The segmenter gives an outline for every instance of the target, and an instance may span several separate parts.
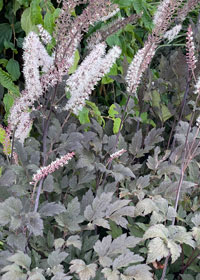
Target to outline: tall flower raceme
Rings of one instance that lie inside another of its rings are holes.
[[[16,99],[14,104],[11,109],[10,114],[8,119],[8,123],[12,131],[16,130],[15,131],[15,137],[19,139],[23,143],[25,138],[27,137],[32,125],[32,121],[30,118],[30,107],[32,107],[34,102],[43,94],[43,90],[40,82],[40,78],[39,67],[41,67],[44,72],[49,70],[52,65],[54,61],[53,57],[49,56],[45,48],[40,41],[38,35],[31,31],[25,39],[23,44],[24,54],[23,56],[24,60],[24,65],[23,70],[25,81],[25,90],[21,92],[21,97]]]
[[[48,89],[49,86],[54,87],[57,83],[62,81],[63,76],[68,74],[69,69],[73,63],[74,54],[81,40],[84,33],[88,31],[89,27],[107,16],[112,14],[112,12],[117,10],[118,6],[116,4],[112,4],[110,0],[94,0],[86,1],[88,0],[78,1],[70,0],[68,1],[63,1],[63,4],[60,15],[56,23],[56,30],[54,36],[57,42],[55,60],[55,65],[53,65],[48,73],[42,77],[42,85],[44,89]],[[71,15],[72,10],[79,4],[85,4],[89,4],[87,6],[79,16],[73,17]]]
[[[149,38],[153,37],[154,43],[156,40],[158,44],[160,40],[161,40],[164,34],[165,34],[172,23],[174,19],[174,14],[181,9],[181,5],[183,1],[184,0],[163,0],[159,5],[153,19],[154,27],[152,31],[152,33],[149,37]]]
[[[75,153],[73,152],[72,152],[65,155],[58,159],[57,159],[47,166],[43,167],[38,170],[36,174],[34,174],[32,180],[34,181],[30,182],[30,184],[34,184],[36,183],[50,174],[61,167],[62,167],[66,164],[68,164],[69,160],[70,160],[74,157]]]
[[[195,47],[194,42],[193,33],[191,25],[189,25],[187,33],[186,42],[186,51],[187,49],[186,59],[188,67],[188,69],[192,71],[192,72],[194,76],[194,71],[196,67],[196,64],[197,60],[195,54]]]
[[[115,20],[107,25],[102,27],[101,29],[92,34],[92,36],[88,38],[87,43],[88,43],[87,47],[90,51],[91,50],[98,44],[102,42],[106,41],[107,37],[111,35],[128,24],[133,22],[140,18],[140,15],[134,14],[133,14],[128,17],[124,18],[120,18]]]
[[[186,17],[189,11],[193,10],[198,4],[200,4],[199,0],[188,0],[179,11],[177,17],[178,20],[181,21],[185,20]]]
[[[171,42],[178,34],[182,28],[182,24],[178,24],[176,25],[171,29],[164,34],[163,37],[163,38],[168,39],[169,42]]]
[[[106,44],[104,43],[100,43],[94,48],[81,64],[73,75],[71,75],[66,84],[66,91],[70,92],[71,96],[69,100],[64,109],[65,110],[72,110],[74,114],[78,114],[79,110],[83,108],[85,104],[85,100],[88,98],[95,86],[101,79],[105,74],[109,72],[110,69],[120,55],[122,50],[116,46],[109,50],[109,51],[105,56]]]
[[[46,45],[50,43],[52,39],[51,35],[45,30],[41,24],[40,24],[37,26],[39,30],[39,34],[42,42]]]
[[[112,161],[114,159],[119,157],[125,153],[127,151],[124,149],[122,149],[110,155],[109,160],[108,158],[108,163]]]
[[[147,41],[142,49],[138,50],[138,51],[134,57],[128,69],[126,77],[127,87],[127,91],[131,94],[135,94],[138,87],[140,83],[142,76],[144,72],[147,68],[153,57],[155,53],[156,48],[156,44],[151,42],[152,41]]]

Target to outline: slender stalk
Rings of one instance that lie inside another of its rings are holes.
[[[34,212],[37,212],[39,204],[39,200],[41,192],[44,179],[43,179],[41,180],[40,180],[37,192],[36,199],[35,198]]]
[[[121,131],[125,118],[126,113],[128,106],[128,105],[131,95],[128,95],[128,97],[125,105],[123,114],[122,116],[120,125],[119,130],[117,134],[117,135],[114,147],[113,148],[113,154],[116,150],[116,148],[118,144],[119,138]],[[98,186],[95,187],[97,187],[102,184],[101,183],[101,181],[103,186],[105,183],[106,177],[107,179],[107,174],[105,174],[104,179],[103,178],[103,173],[101,177],[101,178],[100,178]],[[107,169],[110,170],[112,163],[112,161],[110,161],[108,165]],[[102,183],[102,178],[103,180],[103,181]]]
[[[194,256],[194,252],[195,253],[197,249],[195,249],[192,254],[190,258],[189,258],[187,262],[181,271],[182,275],[188,267],[192,264],[192,262],[196,260],[198,256],[199,258],[200,254],[199,252],[198,254]]]
[[[51,115],[53,108],[53,106],[51,106],[48,117],[46,123],[44,120],[43,123],[43,166],[45,166],[48,158],[47,151],[46,142],[47,144],[47,136],[50,120]],[[39,185],[37,191],[35,203],[34,210],[34,212],[37,212],[39,204],[39,200],[41,192],[44,179],[42,179],[41,181],[40,179]],[[54,101],[56,96],[58,87],[58,82],[55,87],[54,93],[52,99],[52,105]]]
[[[177,190],[176,194],[175,205],[175,211],[177,212],[178,205],[180,196],[181,189],[183,181],[185,171],[191,159],[192,159],[190,154],[191,150],[187,150],[188,145],[188,141],[189,133],[190,132],[194,117],[195,111],[196,110],[194,110],[192,115],[190,121],[188,128],[185,142],[184,149],[183,157],[181,167],[181,175],[179,181]],[[164,265],[164,267],[162,275],[161,280],[164,280],[165,278],[167,268],[169,259],[171,255],[170,252],[166,259]],[[172,220],[172,225],[176,224],[175,223],[176,218],[174,217]],[[196,99],[196,105],[198,101],[200,96],[200,93],[199,93]],[[195,138],[192,144],[192,148],[194,144],[194,141],[197,139]],[[189,155],[189,161],[188,158],[187,158]]]

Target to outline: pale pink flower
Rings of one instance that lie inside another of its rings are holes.
[[[170,5],[171,0],[165,0],[161,1],[161,2],[158,7],[157,10],[154,15],[153,20],[154,25],[162,25],[163,19],[163,15],[165,15],[165,14],[168,9]]]
[[[20,122],[18,124],[15,133],[15,137],[23,144],[25,139],[27,138],[30,131],[31,130],[33,121],[30,118],[30,112],[21,112]]]
[[[153,57],[155,53],[156,45],[156,44],[150,41],[147,41],[142,49],[139,50],[134,57],[128,69],[126,77],[127,87],[127,91],[132,94],[135,94],[138,87],[139,86],[142,75],[147,68]]]
[[[46,177],[47,175],[52,173],[57,169],[58,169],[68,163],[68,161],[72,159],[75,154],[76,153],[72,152],[65,155],[58,159],[57,159],[47,166],[42,167],[38,170],[36,174],[33,175],[33,181],[29,183],[32,184],[34,184],[41,180],[41,179]]]
[[[30,119],[30,109],[33,105],[35,101],[43,94],[43,90],[40,81],[40,76],[39,67],[41,67],[44,72],[49,70],[52,65],[53,65],[54,57],[49,56],[45,48],[40,41],[38,35],[31,31],[25,39],[23,46],[24,52],[23,56],[24,60],[24,64],[23,71],[25,79],[25,90],[21,92],[21,97],[16,99],[15,102],[10,111],[8,122],[12,131],[16,128],[15,137],[19,139],[22,144],[25,138],[27,137],[32,125],[32,121]]]
[[[110,155],[110,159],[109,157],[108,162],[110,162],[114,159],[119,157],[127,151],[124,149],[122,149]]]
[[[44,29],[42,25],[40,24],[38,25],[37,25],[39,32],[39,34],[43,43],[46,45],[50,43],[52,39],[52,38],[48,31]]]
[[[179,24],[175,26],[164,34],[163,37],[163,38],[168,39],[169,43],[170,42],[175,38],[182,28],[182,26],[183,25]]]
[[[193,33],[191,25],[189,25],[187,33],[186,44],[187,53],[186,56],[186,60],[188,65],[189,71],[190,69],[193,73],[196,67],[196,64],[197,60],[195,54],[195,47],[194,42]]]
[[[96,46],[80,65],[74,74],[70,76],[66,84],[66,91],[70,92],[71,96],[66,105],[64,110],[72,110],[74,114],[78,114],[80,110],[84,107],[85,103],[95,86],[101,79],[105,74],[109,72],[110,69],[115,62],[118,57],[120,56],[121,52],[120,48],[116,46],[114,47],[104,56],[105,51],[106,47],[105,43],[101,43]]]

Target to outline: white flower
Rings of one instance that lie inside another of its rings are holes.
[[[115,158],[118,158],[119,157],[127,151],[124,149],[122,149],[110,155],[110,157],[108,161],[110,162],[111,161]]]
[[[30,113],[28,112],[22,112],[21,115],[20,121],[16,129],[15,133],[15,137],[23,144],[25,139],[27,138],[30,131],[32,127],[32,120],[30,118]]]
[[[155,53],[156,45],[155,43],[149,42],[147,41],[142,49],[139,50],[134,57],[128,69],[126,78],[127,86],[127,91],[130,93],[135,94],[136,91],[139,85],[142,75],[148,66],[151,60]]]
[[[153,21],[154,25],[158,25],[162,24],[163,20],[163,15],[165,15],[167,7],[168,8],[170,4],[170,1],[172,0],[163,0],[158,7],[156,13],[154,15]]]
[[[54,57],[49,56],[45,48],[40,41],[38,35],[31,31],[25,39],[23,46],[24,52],[23,56],[24,60],[24,65],[23,70],[25,81],[25,90],[21,92],[21,97],[16,100],[10,111],[10,115],[8,120],[11,130],[13,130],[16,128],[15,136],[23,143],[24,139],[27,137],[29,132],[32,125],[28,111],[33,104],[43,93],[42,87],[40,82],[40,78],[39,67],[41,67],[44,72],[48,71],[53,64],[54,60]]]
[[[179,24],[175,26],[170,30],[168,31],[162,36],[167,39],[168,39],[169,42],[171,42],[176,36],[180,31],[182,29],[182,25],[180,24]]]
[[[89,96],[96,85],[106,73],[108,73],[113,64],[119,56],[120,56],[121,52],[120,48],[116,46],[111,49],[105,57],[104,55],[106,47],[105,43],[101,43],[96,46],[80,65],[74,74],[70,76],[66,84],[66,91],[70,92],[71,96],[69,100],[64,109],[65,110],[72,110],[74,114],[78,114],[81,109],[85,106],[85,100],[89,98]]]
[[[37,26],[39,30],[40,36],[43,43],[46,44],[50,43],[52,39],[51,35],[49,34],[47,30],[46,31],[40,23],[38,26],[37,24]]]

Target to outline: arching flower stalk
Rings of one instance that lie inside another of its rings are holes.
[[[70,92],[71,96],[66,105],[64,110],[72,110],[74,114],[78,114],[80,110],[84,107],[85,103],[95,86],[101,79],[105,74],[109,72],[110,69],[115,62],[118,57],[120,56],[121,52],[120,48],[116,46],[109,50],[108,54],[104,56],[106,48],[106,43],[100,43],[90,53],[81,64],[73,75],[71,75],[66,84],[66,91]]]
[[[38,36],[35,32],[30,32],[26,38],[23,45],[24,53],[23,57],[24,59],[24,65],[23,70],[25,81],[25,90],[21,92],[21,97],[16,99],[14,104],[11,109],[8,121],[11,131],[15,131],[15,137],[18,138],[21,143],[24,143],[25,138],[27,137],[32,125],[32,121],[30,118],[30,109],[35,101],[43,94],[43,90],[40,82],[40,78],[39,67],[41,67],[44,72],[48,71],[53,63],[54,59],[53,57],[49,56],[45,48],[40,41]]]
[[[156,45],[157,44],[150,42],[152,41],[147,41],[142,49],[139,50],[134,57],[128,69],[126,77],[127,87],[127,91],[132,95],[134,95],[135,94],[138,87],[143,74],[147,68],[153,57],[155,53]]]
[[[40,180],[45,178],[49,174],[53,173],[53,172],[61,167],[62,167],[67,164],[68,164],[69,160],[70,160],[74,157],[75,153],[73,152],[72,152],[65,155],[58,159],[57,159],[47,166],[42,167],[38,170],[36,174],[34,174],[32,179],[33,181],[29,183],[33,185],[34,185],[32,194],[31,199],[33,201],[34,196],[37,184]]]
[[[182,25],[180,24],[175,25],[172,29],[171,29],[164,34],[163,37],[163,38],[168,39],[169,42],[173,41],[173,40],[178,34],[182,28]]]
[[[186,51],[187,49],[186,59],[188,67],[189,70],[191,71],[194,78],[194,80],[196,80],[195,76],[194,71],[196,67],[196,64],[197,60],[195,54],[195,47],[194,42],[193,33],[191,25],[189,25],[187,33],[186,42]]]

